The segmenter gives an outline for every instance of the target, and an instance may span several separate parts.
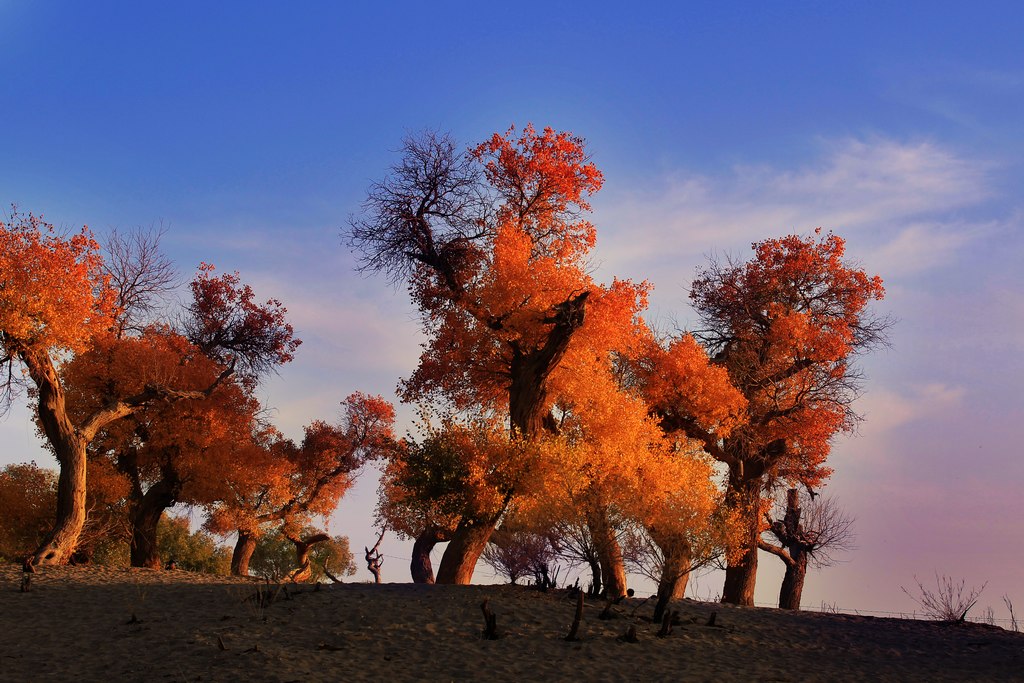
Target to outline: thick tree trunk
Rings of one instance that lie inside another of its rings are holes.
[[[588,527],[600,562],[605,597],[616,598],[626,594],[627,588],[627,583],[623,557],[615,531],[608,520],[606,512],[602,509],[591,511],[588,515]]]
[[[728,496],[742,511],[741,523],[743,524],[743,551],[739,558],[730,562],[727,567],[721,602],[749,606],[753,606],[758,557],[758,544],[761,528],[760,507],[761,480],[759,475],[755,478],[743,478],[741,467],[739,474],[734,467],[730,472]]]
[[[433,584],[435,579],[430,556],[433,549],[437,543],[449,540],[449,534],[437,527],[428,527],[415,539],[410,566],[412,578],[415,583]]]
[[[691,555],[687,546],[683,543],[673,543],[663,538],[664,544],[659,543],[664,557],[664,563],[658,586],[654,617],[654,623],[660,623],[671,600],[684,598],[691,567]],[[653,532],[651,538],[656,538]]]
[[[98,431],[107,425],[136,411],[148,402],[159,399],[173,401],[185,398],[200,398],[209,394],[232,370],[225,370],[207,390],[202,392],[169,392],[148,387],[139,395],[110,403],[92,414],[77,426],[72,423],[67,413],[64,390],[52,360],[46,352],[27,352],[23,350],[17,352],[26,366],[38,392],[38,417],[44,433],[51,444],[60,467],[57,496],[57,511],[55,525],[33,557],[34,565],[53,565],[66,563],[75,550],[86,519],[86,448]]]
[[[233,550],[231,564],[231,574],[237,576],[249,576],[249,563],[255,550],[258,537],[256,533],[240,530],[238,532],[238,536]]]
[[[780,609],[799,610],[802,594],[802,590],[806,576],[809,554],[798,547],[790,548],[790,554],[793,560],[792,564],[787,563],[785,575],[781,587],[779,599],[779,605]]]
[[[471,583],[475,567],[493,532],[500,514],[490,518],[472,523],[461,522],[453,534],[442,557],[436,577],[436,583],[441,584],[467,585]]]
[[[46,354],[23,354],[22,357],[38,390],[38,416],[44,432],[51,444],[60,467],[58,479],[56,516],[54,528],[44,539],[32,560],[35,565],[64,565],[74,552],[86,518],[86,448],[89,440],[77,430],[67,415],[64,391],[52,362]]]
[[[161,568],[162,564],[159,553],[157,536],[159,523],[165,510],[174,505],[182,487],[178,474],[164,467],[164,478],[154,483],[134,505],[132,516],[132,535],[130,545],[130,562],[133,567]]]
[[[541,433],[545,427],[547,386],[547,378],[563,357],[573,333],[582,326],[585,316],[585,307],[589,292],[585,292],[555,307],[555,315],[549,320],[555,324],[550,330],[543,346],[529,350],[523,350],[517,344],[513,344],[510,368],[509,407],[511,425],[519,437],[530,438]]]
[[[60,471],[58,479],[56,520],[54,528],[44,539],[33,560],[35,565],[61,565],[66,563],[75,551],[86,517],[86,445],[81,439],[71,439],[57,450],[57,458],[60,464]]]

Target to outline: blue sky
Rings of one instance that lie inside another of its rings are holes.
[[[89,224],[100,236],[112,227],[167,225],[166,247],[187,278],[201,260],[241,272],[261,296],[281,298],[304,341],[296,361],[263,389],[285,432],[298,437],[303,423],[337,415],[337,403],[353,389],[393,395],[394,384],[414,368],[420,338],[405,293],[357,275],[339,234],[372,180],[383,175],[403,134],[429,127],[447,129],[468,145],[515,123],[569,129],[584,137],[607,182],[595,201],[598,277],[625,276],[655,282],[650,318],[660,325],[687,325],[686,285],[709,253],[745,255],[751,241],[824,226],[847,238],[851,256],[885,279],[889,294],[880,309],[899,318],[889,349],[864,360],[870,383],[858,406],[867,418],[858,436],[836,442],[830,488],[857,518],[858,548],[843,564],[809,577],[804,604],[834,603],[849,609],[912,611],[913,605],[898,589],[937,571],[989,586],[980,604],[1000,607],[1003,592],[1024,602],[1024,503],[1019,495],[1024,335],[1023,203],[1024,11],[1017,3],[648,3],[628,6],[593,3],[301,3],[91,3],[0,0],[0,199],[67,227]],[[368,472],[331,523],[357,546],[373,541],[369,525],[376,485]],[[0,425],[0,463],[47,458],[32,435],[26,411],[18,406]],[[384,576],[404,581],[407,546],[390,539]],[[757,601],[773,601],[779,572],[762,571]],[[720,580],[711,576],[698,584],[701,595],[715,595]]]

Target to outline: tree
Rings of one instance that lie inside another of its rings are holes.
[[[593,225],[578,216],[590,208],[586,198],[601,187],[602,175],[586,156],[582,140],[568,133],[526,127],[516,139],[513,128],[461,154],[452,139],[431,134],[405,140],[403,157],[387,179],[372,186],[362,215],[353,219],[349,242],[361,253],[363,270],[384,272],[395,282],[405,282],[420,311],[428,338],[416,372],[401,384],[403,400],[442,399],[454,407],[507,415],[512,437],[528,441],[553,428],[549,379],[562,360],[574,335],[584,324],[586,308],[603,294],[587,274],[586,255],[596,239]],[[501,506],[485,517],[462,517],[443,556],[438,580],[467,581],[505,507]]]
[[[851,406],[859,391],[863,375],[851,364],[854,357],[884,342],[889,320],[873,317],[867,306],[885,295],[881,280],[844,261],[845,242],[838,236],[818,231],[811,237],[792,236],[755,243],[753,259],[743,264],[714,262],[698,272],[689,294],[702,326],[692,335],[704,345],[715,364],[727,370],[730,380],[747,401],[745,420],[725,437],[707,431],[696,416],[681,416],[690,435],[703,440],[706,451],[729,468],[727,497],[745,519],[743,554],[728,566],[722,601],[753,605],[758,541],[761,535],[765,492],[775,480],[815,487],[831,473],[826,464],[831,438],[838,432],[851,430],[859,418]]]
[[[53,471],[38,467],[34,461],[30,463],[6,465],[0,472],[0,559],[9,561],[22,560],[37,548],[47,532],[52,528],[56,498],[57,476]]]
[[[531,575],[541,578],[541,583],[548,577],[549,566],[557,556],[550,540],[547,536],[520,529],[508,528],[504,524],[496,530],[482,555],[482,560],[498,574],[508,579],[512,585],[516,585],[519,579]]]
[[[758,547],[779,557],[786,564],[786,570],[780,591],[779,607],[783,609],[799,610],[803,587],[809,562],[818,567],[830,566],[835,563],[834,554],[850,549],[853,537],[852,530],[853,520],[836,503],[834,499],[816,494],[807,505],[801,506],[800,497],[796,488],[790,488],[787,492],[784,514],[781,519],[767,519],[769,532],[778,542],[778,546],[760,538]]]
[[[104,272],[97,245],[87,228],[70,236],[61,236],[39,217],[14,213],[8,223],[0,222],[0,360],[7,368],[5,397],[8,403],[19,383],[14,364],[23,366],[34,386],[38,419],[60,465],[55,525],[34,555],[35,564],[59,564],[67,561],[74,550],[85,521],[87,465],[86,448],[101,429],[155,401],[174,401],[186,395],[159,385],[148,385],[139,394],[109,399],[93,411],[74,421],[67,411],[65,391],[58,372],[62,361],[89,348],[98,338],[112,333],[114,293]]]
[[[138,237],[128,243],[115,234],[110,243],[114,255],[108,270],[122,304],[116,317],[118,334],[97,339],[92,346],[65,366],[62,376],[74,415],[84,415],[113,399],[135,395],[154,383],[176,387],[176,401],[142,406],[130,416],[103,429],[91,445],[92,457],[107,457],[128,482],[132,566],[161,567],[157,543],[157,526],[165,510],[177,502],[208,503],[224,493],[214,485],[224,481],[215,474],[225,467],[225,460],[240,454],[236,444],[247,439],[260,406],[250,394],[261,374],[291,360],[299,343],[285,319],[286,309],[275,299],[258,306],[250,287],[241,284],[238,273],[215,276],[212,265],[204,264],[191,284],[192,301],[177,325],[193,336],[191,340],[169,326],[144,322],[154,309],[152,300],[162,292],[160,285],[170,279],[168,262],[161,260],[155,238]]]
[[[303,441],[297,445],[268,427],[251,436],[244,454],[227,462],[219,474],[229,493],[209,505],[207,528],[216,533],[225,534],[236,531],[238,536],[232,560],[232,574],[247,575],[249,561],[259,538],[266,529],[280,529],[285,535],[302,542],[301,531],[313,517],[329,515],[352,484],[358,472],[368,460],[383,458],[394,446],[394,407],[382,398],[355,392],[342,402],[343,414],[340,424],[333,425],[318,420],[306,427]]]
[[[241,385],[230,379],[217,379],[225,369],[204,355],[186,339],[167,327],[149,327],[139,336],[103,338],[66,365],[61,374],[68,391],[69,412],[74,416],[86,414],[112,397],[137,395],[147,385],[158,381],[193,394],[171,403],[151,404],[100,431],[89,446],[90,461],[98,466],[101,459],[125,481],[132,566],[160,567],[162,563],[158,551],[157,528],[164,511],[178,502],[204,503],[222,494],[218,487],[223,480],[216,475],[238,451],[236,444],[248,437],[258,405]]]
[[[115,294],[115,320],[114,335],[120,337],[142,334],[145,328],[155,323],[162,310],[171,299],[172,293],[178,284],[178,277],[173,265],[160,248],[160,242],[165,232],[164,228],[146,230],[138,229],[125,233],[113,229],[106,240],[103,269]]]
[[[192,531],[188,518],[181,516],[166,516],[160,520],[157,534],[159,553],[166,557],[169,565],[172,561],[176,569],[204,573],[227,575],[230,568],[230,552],[228,548],[217,544],[213,537],[201,530]]]
[[[325,578],[327,570],[336,575],[354,575],[357,569],[347,536],[332,536],[312,527],[304,527],[297,536],[306,539],[318,539],[316,543],[305,546],[305,558],[297,557],[297,544],[280,531],[264,534],[257,542],[249,567],[256,575],[272,581],[280,581],[290,576],[300,580],[319,582]],[[308,575],[300,577],[299,569],[308,571]]]
[[[393,530],[401,537],[416,539],[411,566],[414,582],[433,583],[434,579],[429,555],[434,543],[444,540],[452,542],[457,530],[472,525],[474,520],[499,518],[506,509],[534,450],[527,442],[509,440],[507,432],[491,421],[482,419],[465,423],[447,417],[435,426],[426,418],[421,426],[424,436],[418,441],[408,437],[401,447],[388,452],[380,482],[378,518],[381,525]],[[442,560],[438,582],[468,582],[473,568],[466,563],[447,563]],[[452,574],[469,571],[470,576]]]

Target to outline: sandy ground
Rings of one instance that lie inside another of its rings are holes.
[[[563,593],[544,594],[524,588],[491,586],[446,587],[407,584],[312,586],[291,586],[270,605],[258,605],[255,584],[177,571],[114,570],[74,567],[41,569],[28,593],[20,593],[21,566],[0,565],[0,680],[5,681],[382,681],[639,681],[1024,681],[1024,635],[978,624],[956,627],[918,621],[734,607],[683,600],[677,604],[681,622],[668,637],[659,638],[652,623],[653,601],[629,600],[614,608],[614,619],[598,619],[604,604],[587,603],[579,642],[565,642],[576,603]],[[483,620],[480,604],[486,597],[497,618],[499,640],[482,639]],[[637,643],[621,642],[630,625],[636,628]],[[714,611],[717,626],[706,625]]]

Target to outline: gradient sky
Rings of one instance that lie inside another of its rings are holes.
[[[162,224],[169,229],[163,244],[187,279],[201,260],[240,273],[262,296],[282,299],[303,342],[295,361],[262,389],[286,435],[299,438],[303,423],[338,416],[338,402],[354,389],[393,396],[395,383],[414,369],[421,338],[405,292],[357,275],[340,233],[372,181],[383,176],[403,135],[429,127],[449,130],[468,145],[515,123],[568,129],[584,137],[607,182],[595,201],[597,279],[650,279],[656,286],[649,319],[663,327],[693,323],[686,297],[688,282],[710,253],[747,257],[751,241],[824,227],[846,237],[851,257],[885,280],[888,294],[878,311],[898,317],[889,348],[864,360],[869,380],[857,407],[867,418],[857,435],[837,440],[831,462],[836,472],[828,488],[856,518],[857,547],[841,565],[808,575],[804,606],[911,612],[916,607],[899,589],[939,572],[987,587],[979,604],[1004,616],[1001,594],[1024,604],[1024,458],[1024,267],[1024,133],[1024,10],[1017,2],[695,3],[486,3],[40,2],[0,0],[0,200],[68,228],[87,224],[96,232]],[[371,543],[376,481],[371,471],[342,502],[331,529],[349,535],[355,548]],[[0,423],[0,463],[53,459],[39,447],[23,400]],[[391,537],[384,543],[386,580],[406,581],[409,545]],[[757,602],[774,604],[782,563],[762,553]],[[722,582],[712,575],[695,582],[698,597],[717,596]]]

